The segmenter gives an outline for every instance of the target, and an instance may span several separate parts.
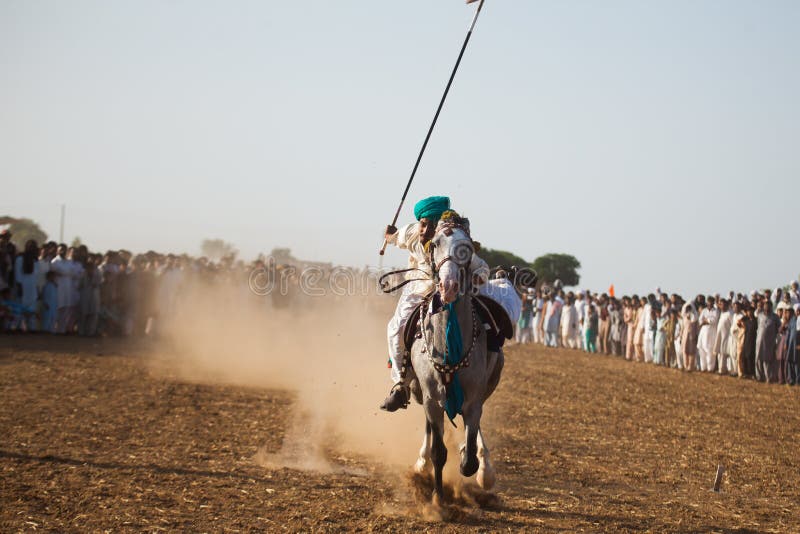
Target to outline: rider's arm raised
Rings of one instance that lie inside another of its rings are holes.
[[[387,244],[392,244],[402,249],[410,249],[414,242],[419,240],[419,231],[418,229],[419,223],[411,223],[411,224],[401,227],[398,231],[391,235],[386,235]]]

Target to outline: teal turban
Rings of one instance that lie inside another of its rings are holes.
[[[449,197],[443,196],[433,196],[421,200],[417,202],[414,208],[414,214],[417,220],[424,218],[435,219],[439,219],[446,210],[450,209],[450,201]]]

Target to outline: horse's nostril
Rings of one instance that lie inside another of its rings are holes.
[[[458,293],[459,289],[459,283],[456,281],[446,281],[442,280],[439,284],[439,290],[443,297],[449,298],[453,296]]]

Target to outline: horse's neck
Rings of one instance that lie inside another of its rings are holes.
[[[460,295],[454,305],[454,308],[457,314],[462,333],[462,336],[466,341],[472,333],[472,315],[473,307],[471,294]]]
[[[453,309],[457,316],[462,336],[463,346],[468,347],[473,334],[472,327],[473,329],[473,311],[472,296],[469,294],[459,296],[453,306]],[[445,334],[447,325],[446,314],[442,312],[443,313],[437,314],[438,319],[434,324],[434,330],[437,331],[435,336],[437,340],[436,345],[437,350],[444,352]]]

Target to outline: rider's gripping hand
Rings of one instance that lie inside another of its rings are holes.
[[[391,225],[387,225],[386,229],[385,230],[385,237],[387,241],[390,240],[393,235],[397,233],[397,229],[395,226]]]

